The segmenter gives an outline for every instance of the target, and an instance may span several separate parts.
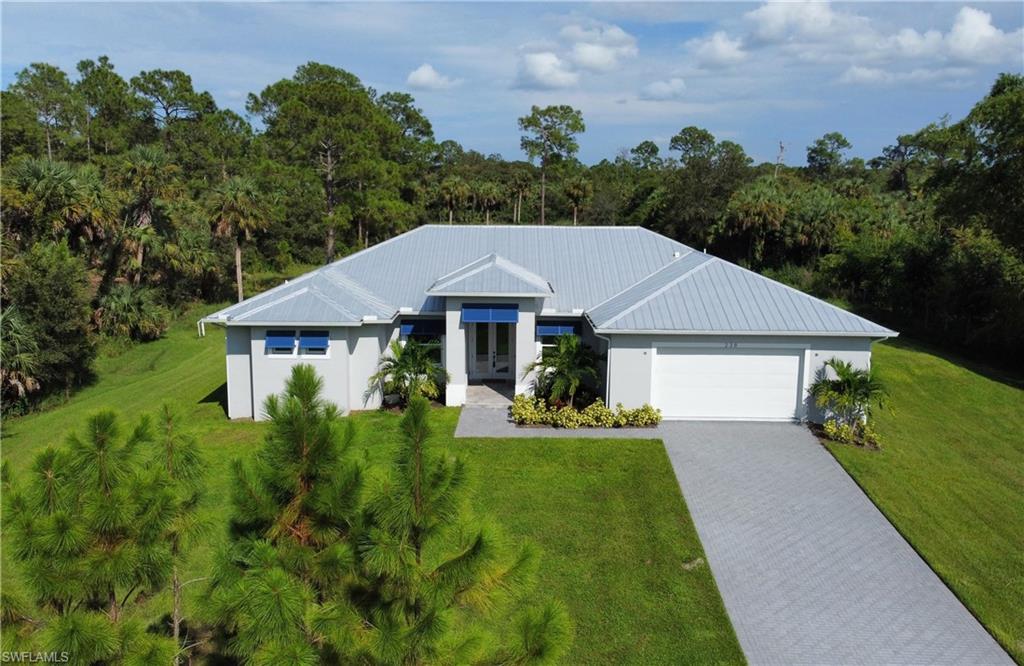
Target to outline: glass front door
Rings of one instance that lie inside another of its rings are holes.
[[[512,325],[505,323],[475,323],[470,334],[470,379],[500,379],[512,377]]]

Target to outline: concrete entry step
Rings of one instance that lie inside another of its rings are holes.
[[[472,383],[467,387],[466,404],[468,405],[498,407],[506,407],[510,405],[514,394],[514,384],[506,381],[486,381],[478,383]]]

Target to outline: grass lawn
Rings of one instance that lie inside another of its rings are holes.
[[[922,556],[1019,663],[1024,663],[1024,402],[1024,390],[1007,381],[994,380],[905,340],[875,345],[874,365],[889,388],[892,412],[880,411],[876,425],[884,443],[881,452],[872,452],[841,445],[830,445],[832,453]]]
[[[474,474],[474,510],[495,517],[509,533],[532,540],[543,552],[538,590],[565,602],[576,626],[576,638],[566,663],[739,663],[743,658],[662,445],[655,440],[454,440],[457,409],[438,409],[433,412],[434,442],[464,456]],[[184,424],[202,440],[209,468],[206,511],[224,522],[229,501],[228,470],[233,458],[249,456],[262,437],[262,424],[227,421],[219,401],[224,375],[224,331],[210,326],[205,340],[196,338],[195,313],[177,322],[166,338],[97,362],[98,381],[55,410],[4,423],[3,454],[17,477],[44,446],[60,443],[69,430],[80,429],[89,413],[112,408],[129,417],[155,410],[163,400],[177,407]],[[355,414],[360,443],[375,461],[388,458],[398,439],[398,416],[386,412]],[[222,533],[194,555],[191,575],[203,575]],[[154,616],[168,606],[166,596],[150,600]],[[203,603],[201,585],[191,589],[191,608]],[[18,576],[4,556],[4,579],[9,582]]]

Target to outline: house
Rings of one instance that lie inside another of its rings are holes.
[[[347,410],[379,407],[382,396],[368,390],[368,380],[392,339],[434,340],[450,377],[444,396],[448,405],[464,405],[469,384],[486,381],[507,382],[517,392],[529,392],[532,378],[523,371],[561,333],[577,334],[604,356],[602,392],[608,405],[655,405],[667,419],[735,419],[786,420],[819,418],[806,390],[827,359],[838,357],[861,367],[869,366],[872,342],[897,335],[893,331],[782,284],[639,227],[425,226],[373,246],[204,318],[203,322],[226,326],[228,411],[230,418],[261,417],[264,398],[281,390],[293,364],[312,363],[324,379],[326,396]]]

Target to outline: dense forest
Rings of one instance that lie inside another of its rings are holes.
[[[518,122],[526,161],[482,154],[451,140],[437,141],[428,118],[405,92],[377,92],[343,69],[313,62],[248,97],[246,118],[219,105],[183,71],[153,70],[125,79],[106,57],[80,62],[72,75],[46,63],[31,64],[2,93],[2,386],[5,411],[22,411],[60,398],[87,381],[98,347],[119,341],[144,341],[161,336],[173,314],[198,301],[223,302],[259,289],[254,275],[287,274],[340,257],[425,223],[641,225],[864,313],[898,330],[1007,367],[1024,367],[1024,76],[1004,73],[964,119],[942,118],[913,134],[899,136],[873,160],[847,159],[851,145],[840,132],[829,133],[807,146],[806,167],[754,163],[741,146],[689,125],[672,138],[668,156],[649,140],[589,167],[575,158],[586,125],[582,113],[567,106],[536,107]]]

